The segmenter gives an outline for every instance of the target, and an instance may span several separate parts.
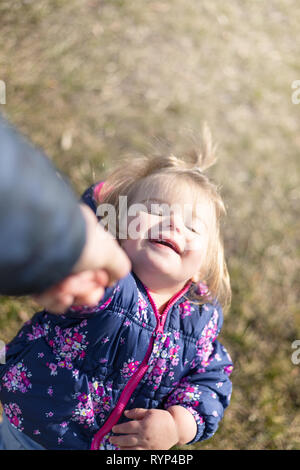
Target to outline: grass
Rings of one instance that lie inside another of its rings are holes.
[[[299,397],[300,367],[291,362],[291,343],[300,337],[299,273],[300,191],[299,131],[300,105],[291,104],[292,82],[300,77],[298,54],[300,11],[296,0],[234,0],[227,2],[186,0],[134,2],[99,0],[50,0],[30,1],[2,0],[0,6],[0,79],[7,83],[7,104],[0,109],[38,145],[42,146],[55,163],[70,179],[79,194],[121,155],[147,152],[156,139],[165,139],[178,152],[185,148],[187,135],[192,131],[197,133],[203,121],[207,121],[219,146],[219,163],[210,173],[221,186],[228,212],[224,228],[225,244],[233,291],[232,307],[225,320],[221,338],[235,361],[232,402],[216,435],[208,441],[190,446],[195,449],[300,449],[300,401]],[[31,299],[2,298],[0,302],[1,316],[1,339],[8,341],[36,308]]]

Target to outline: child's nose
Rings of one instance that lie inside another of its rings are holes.
[[[171,228],[175,231],[182,233],[184,228],[184,223],[181,215],[173,212],[170,215],[170,228]]]

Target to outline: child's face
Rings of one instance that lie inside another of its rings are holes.
[[[128,217],[128,238],[121,241],[121,245],[131,260],[133,270],[142,280],[147,279],[148,285],[151,280],[156,282],[161,281],[163,285],[185,282],[201,272],[207,253],[209,234],[213,220],[213,215],[212,205],[204,194],[195,202],[195,194],[200,195],[193,185],[182,181],[170,190],[166,190],[164,176],[154,179],[147,192],[146,198],[142,185],[137,193],[133,204],[141,204],[146,207],[138,210],[136,214]]]

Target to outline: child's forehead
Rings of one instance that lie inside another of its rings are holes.
[[[141,202],[149,201],[158,202],[163,202],[171,204],[190,205],[196,212],[198,207],[200,209],[209,202],[208,198],[203,189],[195,182],[191,179],[184,178],[177,175],[153,175],[143,179],[140,184],[135,195],[136,201]]]

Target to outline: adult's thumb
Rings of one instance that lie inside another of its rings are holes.
[[[93,270],[104,269],[108,274],[110,279],[109,284],[116,282],[119,279],[127,275],[131,268],[131,264],[129,259],[117,242],[110,233],[105,231],[103,227],[99,223],[95,215],[89,207],[85,205],[80,205],[86,222],[86,243],[80,258],[73,270],[73,273],[76,273],[87,270]]]

